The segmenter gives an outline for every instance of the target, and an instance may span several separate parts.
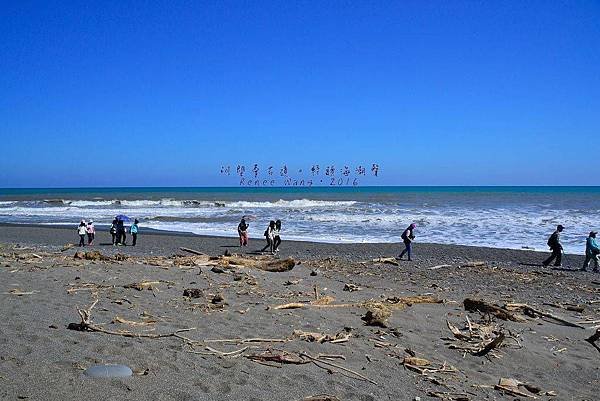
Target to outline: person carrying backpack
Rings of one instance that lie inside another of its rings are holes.
[[[399,259],[402,259],[405,253],[408,255],[408,261],[412,261],[412,243],[415,237],[414,232],[415,227],[416,229],[416,224],[412,222],[409,227],[405,229],[401,236],[402,239],[405,246],[405,248],[399,256]]]
[[[261,252],[265,252],[266,249],[269,248],[271,253],[274,254],[274,234],[275,228],[276,226],[275,221],[271,220],[268,227],[267,228],[264,233],[267,243],[264,248],[262,248]]]
[[[594,263],[594,272],[598,272],[600,248],[596,241],[596,236],[597,232],[593,231],[589,233],[589,235],[586,241],[586,248],[585,255],[586,257],[581,271],[586,271],[589,265],[590,261]]]
[[[560,239],[560,234],[564,229],[563,225],[558,225],[557,228],[549,238],[547,244],[553,253],[543,262],[543,267],[548,267],[551,262],[555,259],[554,267],[561,267],[562,255],[563,248]]]

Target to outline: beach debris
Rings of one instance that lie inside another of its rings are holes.
[[[529,398],[536,398],[534,394],[539,394],[543,391],[541,389],[535,386],[528,383],[521,382],[515,379],[511,378],[500,378],[498,383],[494,387],[495,389],[506,393],[512,396],[522,397]]]
[[[510,303],[505,306],[506,310],[521,310],[523,314],[528,316],[534,318],[538,316],[553,320],[561,324],[566,326],[579,328],[586,329],[585,327],[573,322],[569,321],[565,319],[532,307],[526,304]]]
[[[370,326],[387,327],[387,321],[391,315],[391,312],[388,307],[380,303],[371,303],[367,308],[366,314],[360,318],[365,322],[365,324]]]
[[[386,303],[395,305],[410,306],[414,304],[425,304],[423,303],[436,304],[443,303],[443,300],[433,296],[427,295],[420,295],[416,296],[409,296],[399,297],[395,296],[386,298]]]
[[[64,252],[76,246],[76,245],[72,243],[68,243],[63,246],[63,247],[60,251],[60,252]]]
[[[91,314],[93,309],[99,301],[97,298],[87,309],[82,309],[76,308],[81,320],[79,323],[71,323],[66,327],[71,330],[98,332],[111,335],[115,335],[132,338],[146,338],[155,339],[173,337],[180,337],[179,333],[195,330],[195,327],[189,328],[179,329],[175,331],[161,334],[151,333],[137,333],[124,330],[109,330],[92,322]]]
[[[319,395],[310,396],[303,398],[302,401],[341,401],[338,397],[326,394],[317,394]]]
[[[126,261],[130,259],[130,257],[131,256],[120,253],[116,253],[118,254],[115,254],[113,258],[114,258],[115,261]]]
[[[360,289],[362,288],[357,285],[349,283],[345,283],[343,290],[344,291],[352,292],[362,290]]]
[[[444,400],[455,401],[469,401],[470,399],[468,394],[464,393],[460,393],[432,391],[428,391],[428,395],[435,398],[439,398]]]
[[[211,303],[214,304],[219,304],[224,302],[224,297],[221,295],[223,294],[215,294],[211,300]]]
[[[254,268],[271,272],[284,272],[292,270],[296,263],[293,258],[279,259],[273,260],[272,258],[260,257],[250,257],[233,255],[231,256],[226,256],[218,257],[217,260],[218,264],[222,267],[237,266],[241,267]]]
[[[189,248],[183,247],[178,248],[182,251],[190,253],[197,255],[205,256],[206,254],[202,252]]]
[[[225,273],[225,269],[224,271],[222,268],[215,266],[211,268],[211,271],[214,273],[220,274]]]
[[[378,258],[372,259],[373,264],[374,263],[377,263],[390,264],[395,266],[399,266],[399,264],[396,259],[395,257],[380,257]]]
[[[405,365],[410,365],[419,367],[432,365],[431,364],[429,360],[412,356],[409,356],[404,358],[402,363]]]
[[[311,271],[310,276],[314,276],[313,277],[318,275],[318,270],[315,269]]]
[[[197,288],[187,288],[189,289],[184,289],[183,294],[184,297],[195,298],[200,298],[204,296],[203,291]]]
[[[475,356],[485,356],[493,350],[500,347],[503,343],[506,337],[505,332],[499,327],[491,323],[485,324],[478,324],[470,321],[467,315],[466,328],[462,331],[447,320],[447,325],[456,340],[462,341],[467,344],[450,344],[449,348],[468,352]]]
[[[294,309],[303,308],[307,306],[308,305],[304,303],[300,303],[294,302],[296,303],[290,303],[279,305],[272,308],[276,310],[290,309]]]
[[[431,270],[435,270],[448,267],[452,267],[452,265],[448,264],[441,264],[439,265],[433,266],[428,269]]]
[[[33,290],[35,291],[23,291],[17,288],[14,288],[5,293],[6,294],[15,295],[17,296],[32,295],[39,292],[40,291]]]
[[[584,340],[589,343],[600,352],[600,345],[599,347],[596,343],[600,338],[600,329],[597,329],[595,333],[591,336]]]
[[[478,311],[483,313],[492,315],[502,320],[509,320],[517,322],[523,322],[524,320],[522,317],[514,315],[506,309],[500,307],[486,302],[482,300],[478,300],[467,298],[464,301],[464,309],[470,312],[474,312]]]
[[[88,252],[78,251],[74,254],[74,259],[84,260],[101,261],[105,261],[110,260],[110,258],[104,255],[99,251],[95,250],[91,251],[86,251]]]
[[[293,337],[309,342],[326,343],[324,342],[336,343],[340,343],[347,342],[351,336],[351,333],[348,331],[343,331],[332,335],[314,332],[307,332],[300,330],[294,330],[292,334]]]
[[[161,281],[154,281],[144,280],[144,281],[132,283],[130,284],[124,285],[123,288],[128,288],[135,289],[139,291],[145,290],[145,289],[149,290],[153,290],[155,285],[157,285],[161,283]]]
[[[481,267],[486,265],[486,262],[482,261],[471,261],[460,265],[460,267]]]
[[[288,280],[282,284],[285,286],[295,285],[299,284],[300,280]]]
[[[110,378],[121,377],[127,377],[132,376],[133,372],[128,366],[122,365],[94,365],[84,370],[84,375],[92,377]]]
[[[116,315],[114,319],[113,317],[112,323],[118,323],[125,324],[133,326],[146,326],[155,324],[158,320],[150,319],[141,322],[128,320],[120,317]]]

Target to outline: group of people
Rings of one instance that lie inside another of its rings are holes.
[[[563,248],[560,239],[560,235],[564,229],[564,226],[558,225],[556,230],[552,233],[547,242],[548,245],[552,252],[550,256],[542,263],[544,267],[548,267],[554,260],[554,266],[558,267],[562,267],[562,258]],[[593,272],[598,272],[600,248],[596,240],[597,232],[591,230],[586,240],[585,259],[581,271],[586,271],[591,262],[594,266]]]
[[[271,254],[276,254],[279,250],[279,246],[282,242],[280,237],[281,227],[281,220],[271,220],[264,233],[266,241],[266,245],[262,248],[260,252],[265,252],[268,248]],[[242,218],[239,224],[237,229],[240,243],[240,247],[246,247],[248,244],[249,237],[248,233],[249,225],[244,217]]]
[[[86,223],[85,219],[81,221],[77,229],[78,234],[80,238],[79,245],[81,247],[85,245],[85,239],[87,235],[87,245],[89,246],[93,245],[93,242],[95,238],[95,227],[92,220]]]
[[[550,236],[547,243],[552,252],[550,256],[541,264],[547,268],[554,260],[554,266],[562,267],[562,258],[563,248],[560,239],[560,235],[564,229],[564,225],[558,225],[556,230]],[[586,240],[585,259],[581,271],[586,271],[591,262],[594,267],[593,271],[598,273],[600,260],[600,247],[596,241],[597,231],[591,231]],[[401,260],[406,253],[409,261],[412,260],[412,243],[415,238],[414,231],[416,224],[412,223],[402,233],[401,238],[404,244],[405,248],[397,258]]]
[[[127,230],[123,220],[116,217],[112,222],[109,231],[112,237],[112,245],[126,245],[126,234]],[[86,223],[85,219],[81,221],[77,229],[80,239],[79,245],[80,247],[85,245],[85,238],[87,234],[88,244],[86,245],[91,246],[95,238],[95,228],[92,220]],[[135,219],[133,224],[128,228],[132,236],[132,246],[136,246],[139,227],[138,228],[139,220]]]

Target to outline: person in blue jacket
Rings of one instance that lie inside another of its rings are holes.
[[[133,241],[132,246],[136,246],[138,232],[138,228],[139,220],[137,219],[135,219],[133,224],[130,227],[130,232],[132,235],[132,237]]]
[[[593,231],[589,233],[589,235],[586,241],[586,250],[585,255],[586,257],[583,266],[581,270],[586,271],[589,265],[590,261],[594,263],[594,272],[598,272],[600,248],[597,243],[596,236],[597,232]]]

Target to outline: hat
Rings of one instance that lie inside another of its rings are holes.
[[[594,236],[598,233],[595,231],[591,231],[589,234],[590,237]]]
[[[563,230],[564,228],[564,226],[560,225],[558,225],[557,228],[559,230]]]

